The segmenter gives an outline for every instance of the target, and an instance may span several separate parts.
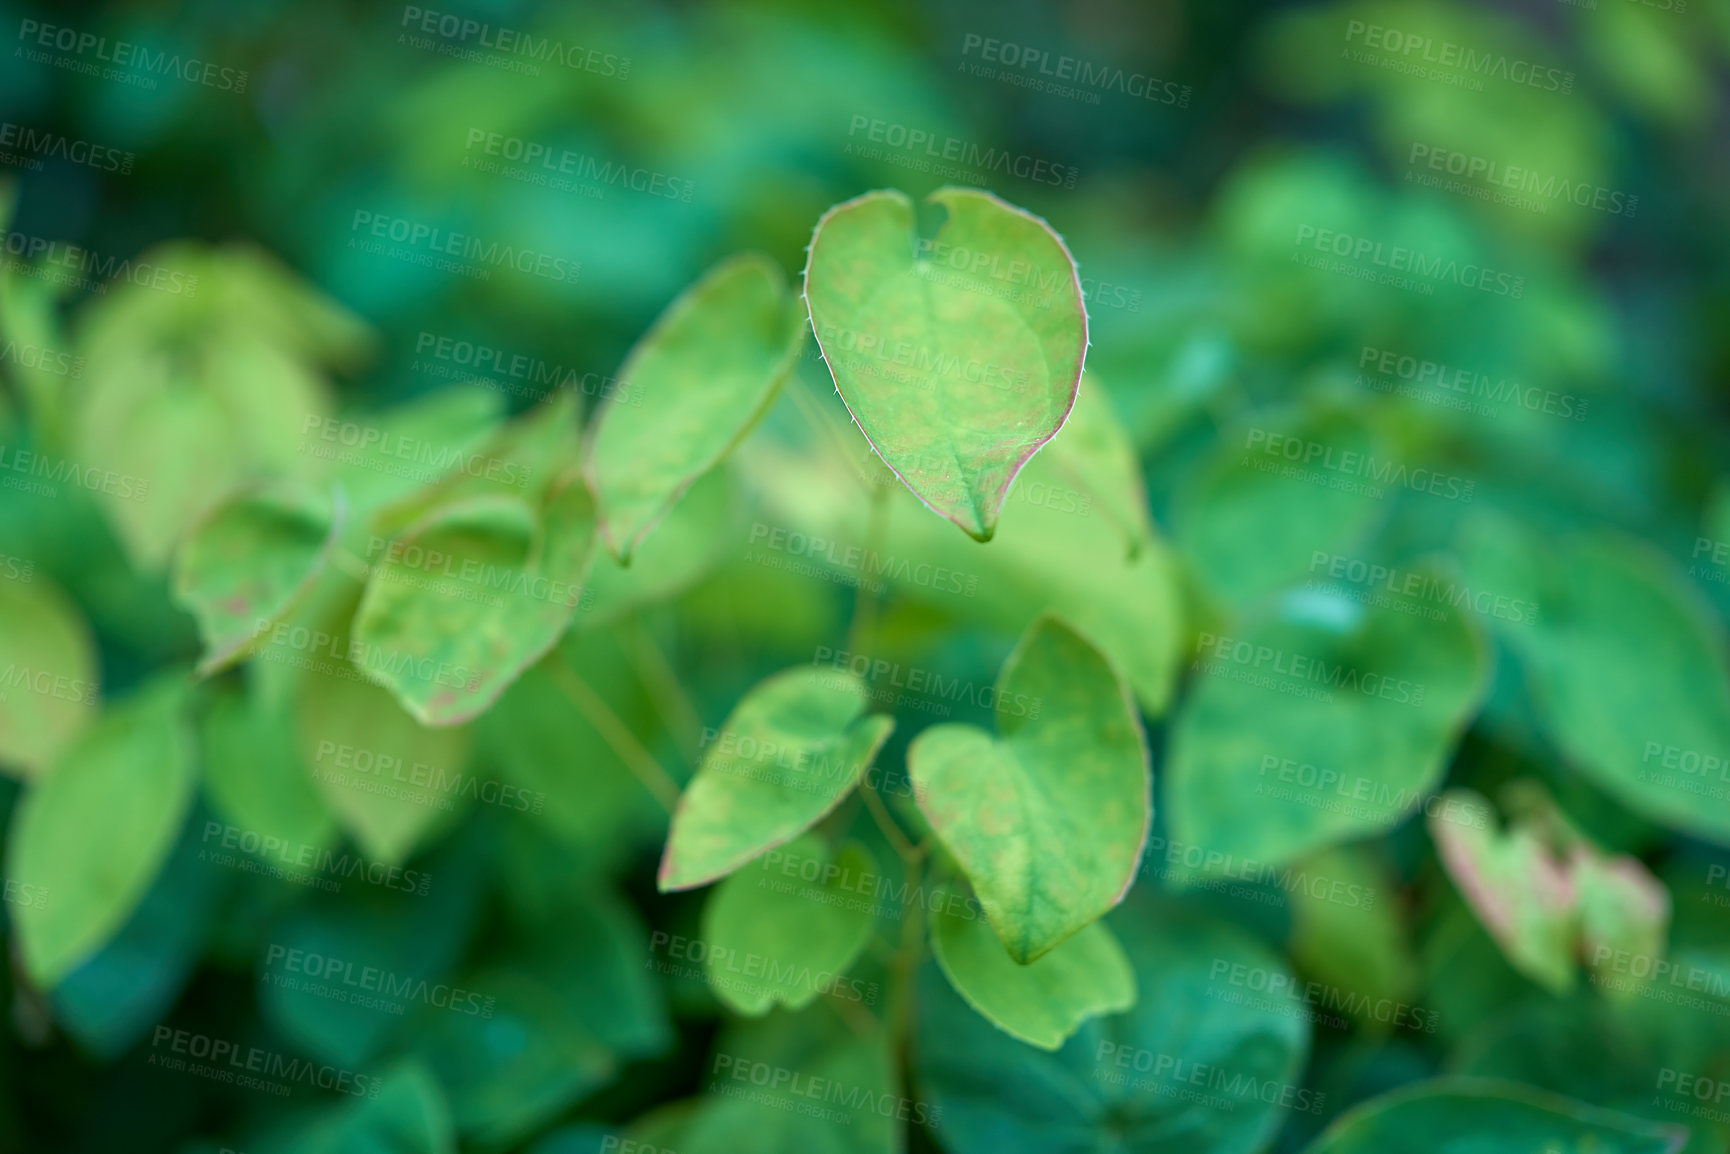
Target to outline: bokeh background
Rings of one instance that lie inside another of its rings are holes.
[[[1724,808],[1706,796],[1641,811],[1576,764],[1598,699],[1689,694],[1695,734],[1725,735],[1720,705],[1730,532],[1730,5],[1718,0],[1363,3],[478,3],[451,6],[188,2],[1,6],[0,149],[9,217],[0,306],[0,444],[88,457],[87,404],[151,349],[173,348],[242,394],[309,387],[340,412],[384,412],[483,376],[481,410],[524,411],[553,376],[596,405],[632,343],[679,290],[728,253],[761,249],[796,279],[818,215],[862,190],[979,184],[1047,219],[1073,250],[1089,299],[1088,385],[1108,397],[1135,452],[1161,562],[1107,588],[1076,576],[1095,556],[1059,532],[992,569],[940,521],[897,540],[979,578],[978,598],[897,582],[874,607],[874,656],[988,684],[1023,623],[1045,603],[1084,604],[1146,645],[1140,675],[1159,779],[1153,856],[1178,841],[1164,764],[1178,713],[1151,704],[1191,681],[1198,636],[1226,635],[1342,558],[1399,566],[1436,553],[1545,614],[1593,562],[1577,533],[1629,550],[1690,610],[1691,645],[1673,644],[1603,586],[1638,638],[1595,648],[1564,628],[1525,652],[1499,612],[1470,621],[1488,655],[1482,707],[1447,755],[1447,780],[1489,793],[1510,778],[1538,779],[1600,846],[1636,855],[1670,888],[1673,938],[1720,967],[1726,851],[1675,810]],[[429,1068],[465,1149],[574,1154],[646,1134],[677,1151],[676,1123],[638,1120],[702,1096],[711,1049],[730,1023],[697,975],[658,973],[652,932],[693,932],[702,898],[653,892],[665,816],[608,745],[538,684],[507,719],[478,725],[473,757],[547,794],[542,816],[476,805],[424,833],[405,860],[436,882],[418,901],[359,884],[332,894],[200,860],[204,825],[246,808],[207,780],[174,854],[123,932],[59,990],[35,991],[14,970],[0,1055],[0,1147],[30,1151],[345,1149],[341,1095],[298,1088],[286,1099],[154,1067],[159,1024],[359,1069]],[[1299,972],[1435,1011],[1435,1030],[1304,1020],[1300,1080],[1322,1107],[1274,1110],[1214,1145],[1096,1145],[1134,1109],[1102,1106],[1065,1149],[1299,1149],[1331,1118],[1367,1096],[1443,1072],[1492,1073],[1697,1129],[1695,1150],[1722,1149],[1730,1128],[1655,1096],[1663,1070],[1730,1079],[1730,1017],[1536,983],[1509,966],[1441,873],[1421,816],[1393,823],[1344,868],[1383,897],[1374,927],[1328,922],[1265,877],[1198,892],[1179,854],[1137,884],[1237,928]],[[857,576],[814,556],[796,573],[752,552],[769,526],[862,534],[863,498],[828,500],[794,450],[812,448],[812,407],[837,415],[825,367],[808,345],[799,378],[739,462],[699,491],[664,560],[565,646],[674,781],[689,776],[695,736],[765,674],[846,647]],[[173,532],[63,484],[57,496],[0,490],[0,549],[13,573],[63,588],[95,638],[104,701],[197,658],[198,637],[162,571]],[[269,993],[265,949],[286,940],[470,985],[511,1010],[484,1038],[450,1014],[390,1015]],[[185,444],[126,420],[97,438],[170,494],[223,483],[271,452],[216,434]],[[1245,468],[1271,436],[1364,451],[1430,471],[1421,482],[1345,487]],[[905,1137],[911,1149],[1037,1148],[963,1110]],[[1535,700],[1528,670],[1547,661],[1612,670],[1614,683]],[[434,253],[454,233],[529,254],[529,271]],[[571,45],[565,63],[480,46],[505,28]],[[111,58],[122,41],[200,61],[175,74]],[[512,156],[569,152],[575,173],[517,180]],[[967,1100],[910,1059],[902,1091],[917,1100]],[[931,704],[912,703],[885,761],[890,777]],[[1452,47],[1501,62],[1480,75],[1422,58]],[[141,286],[158,268],[199,279],[197,296]],[[285,460],[307,462],[300,429],[277,430]],[[1380,936],[1376,957],[1340,963],[1346,943]],[[249,734],[241,763],[281,742]],[[262,399],[245,422],[288,420]]]

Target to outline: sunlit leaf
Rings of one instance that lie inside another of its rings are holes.
[[[30,579],[0,579],[0,764],[19,777],[39,776],[95,718],[97,698],[97,657],[88,626],[66,596],[40,574],[19,572]]]

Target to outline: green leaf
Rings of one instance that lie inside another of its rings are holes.
[[[594,522],[590,498],[576,478],[566,475],[539,512],[521,497],[498,494],[460,498],[431,510],[388,546],[370,579],[355,620],[356,640],[387,658],[366,671],[426,725],[451,725],[471,719],[488,709],[511,682],[549,650],[572,621],[590,559]]]
[[[1004,952],[1001,941],[988,925],[978,903],[968,898],[956,903],[948,889],[933,886],[932,914],[931,941],[934,955],[945,976],[971,1007],[1009,1035],[1045,1050],[1057,1050],[1088,1018],[1129,1009],[1137,999],[1137,983],[1131,965],[1114,935],[1103,922],[1094,921],[1030,964],[1018,964]]]
[[[876,923],[871,910],[846,888],[876,874],[877,864],[865,847],[852,842],[832,854],[821,837],[809,833],[785,845],[785,860],[824,867],[810,886],[801,873],[791,878],[767,868],[734,872],[711,893],[701,915],[708,983],[720,1001],[741,1014],[760,1017],[778,1004],[799,1011],[832,989],[869,943]]]
[[[97,653],[88,627],[69,598],[45,578],[32,572],[29,580],[0,580],[0,764],[15,775],[28,778],[40,776],[96,717],[97,687]]]
[[[1291,982],[1281,959],[1239,928],[1168,903],[1151,904],[1139,893],[1107,921],[1120,935],[1140,993],[1132,1009],[1088,1019],[1060,1049],[1050,1053],[1024,1045],[976,1015],[930,966],[921,975],[915,1056],[917,1081],[940,1120],[934,1128],[951,1154],[1190,1154],[1195,1151],[1241,1154],[1264,1150],[1287,1112],[1321,1112],[1326,1096],[1301,1085],[1309,1032],[1301,1018],[1282,1007],[1223,996],[1238,992],[1217,974],[1220,967],[1267,974]]]
[[[1368,1033],[1384,1034],[1396,1025],[1391,1015],[1377,1016],[1375,1007],[1408,1002],[1417,982],[1416,966],[1402,921],[1397,879],[1376,848],[1367,844],[1331,846],[1305,858],[1296,868],[1303,881],[1287,888],[1292,917],[1291,956],[1306,976],[1332,987],[1364,996],[1348,1000],[1343,1009],[1355,1015]]]
[[[1636,539],[1603,534],[1548,545],[1534,540],[1527,545],[1548,578],[1539,596],[1543,614],[1536,628],[1509,640],[1531,665],[1538,685],[1536,697],[1546,730],[1569,760],[1612,796],[1646,818],[1721,844],[1730,844],[1730,690],[1722,627],[1672,563]]]
[[[169,675],[105,713],[58,761],[52,772],[31,786],[14,816],[9,848],[8,880],[38,890],[44,895],[41,905],[19,905],[16,914],[26,973],[39,988],[52,988],[73,967],[91,956],[124,925],[168,856],[192,799],[195,779],[190,737],[181,716],[185,684]]]
[[[1038,703],[1026,716],[999,710],[997,738],[969,725],[945,724],[924,730],[908,749],[909,769],[921,810],[968,876],[1010,956],[1023,965],[1038,958],[1115,906],[1129,890],[1152,818],[1150,758],[1131,694],[1107,660],[1085,639],[1055,617],[1043,617],[1031,626],[1005,663],[997,683],[996,699]]]
[[[293,632],[275,655],[286,663],[306,664],[295,681],[292,705],[300,756],[327,805],[368,854],[393,864],[400,863],[436,825],[453,817],[466,798],[463,787],[474,780],[468,772],[470,729],[462,726],[425,727],[404,710],[392,694],[367,679],[367,672],[398,659],[394,652],[365,646],[347,630],[358,590],[334,598],[328,615],[318,626]],[[302,635],[312,654],[293,643]]]
[[[209,675],[248,655],[265,629],[286,615],[310,590],[342,531],[345,509],[340,489],[331,498],[301,484],[243,489],[217,505],[189,531],[179,550],[174,578],[175,598],[195,615],[207,651],[197,667],[199,675]]]
[[[1457,611],[1441,610],[1441,621],[1391,607],[1361,604],[1329,588],[1288,593],[1272,618],[1253,620],[1222,634],[1201,633],[1196,647],[1195,680],[1175,722],[1165,786],[1173,839],[1219,853],[1275,866],[1335,843],[1391,829],[1424,804],[1441,779],[1455,742],[1475,709],[1487,676],[1486,650],[1474,625]],[[1439,582],[1447,579],[1422,565],[1413,571]]]
[[[887,716],[864,717],[869,697],[864,683],[854,674],[802,666],[772,676],[751,689],[711,739],[700,768],[683,793],[674,813],[657,880],[661,892],[694,888],[717,879],[804,831],[840,803],[870,763],[895,725]]]
[[[258,839],[275,838],[290,861],[307,847],[323,848],[333,840],[336,832],[332,815],[301,758],[290,718],[266,705],[256,696],[222,691],[211,700],[204,713],[202,726],[203,784],[211,805],[221,819],[238,829],[237,841],[249,834]]]
[[[593,418],[585,467],[587,479],[599,509],[601,530],[610,553],[623,564],[697,479],[719,464],[765,412],[795,363],[804,339],[805,309],[788,291],[781,267],[763,255],[745,252],[715,265],[668,307],[632,349],[619,373],[625,390],[614,394]]]
[[[914,241],[914,204],[898,190],[873,191],[829,209],[815,227],[805,274],[805,293],[819,346],[848,409],[885,462],[925,504],[981,542],[992,538],[1009,487],[1028,460],[1059,431],[1075,401],[1088,340],[1086,312],[1073,260],[1060,237],[1043,220],[982,190],[944,187],[927,198],[949,212],[924,259]]]
[[[638,608],[670,599],[692,585],[714,568],[742,534],[731,469],[724,465],[698,479],[647,539],[633,552],[630,566],[620,566],[607,551],[597,551],[574,625],[577,630],[594,630],[610,624]]]
[[[833,1015],[812,1012],[796,1015],[781,1011],[723,1035],[704,1073],[705,1099],[681,1135],[678,1154],[897,1154],[905,1148],[899,1117],[911,1117],[919,1105],[899,1096],[886,1033],[880,1029],[860,1037]]]
[[[1361,1104],[1336,1119],[1306,1150],[1306,1154],[1536,1154],[1672,1154],[1686,1141],[1686,1127],[1656,1124],[1513,1083],[1493,1079],[1441,1078],[1403,1088]]]

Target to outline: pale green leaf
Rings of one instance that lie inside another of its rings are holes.
[[[1085,639],[1055,617],[1043,617],[1030,628],[1005,663],[997,684],[997,700],[1033,702],[1025,714],[999,710],[997,737],[968,725],[944,724],[923,731],[908,750],[908,765],[921,810],[968,876],[1010,956],[1023,965],[1038,958],[1118,904],[1132,881],[1152,818],[1150,759],[1131,694],[1107,660]]]
[[[608,400],[593,419],[585,470],[599,509],[601,530],[611,554],[623,564],[697,479],[721,462],[766,410],[797,359],[805,331],[805,309],[788,290],[779,265],[757,253],[735,255],[712,268],[668,307],[632,350],[618,374],[625,386]]]
[[[702,764],[676,806],[657,878],[661,891],[690,889],[723,877],[748,861],[798,835],[839,804],[871,762],[895,723],[886,716],[863,717],[868,701],[865,684],[855,675],[807,666],[783,671],[754,686],[710,740]]]
[[[95,718],[97,698],[97,656],[89,628],[69,599],[41,574],[21,570],[19,579],[0,579],[0,765],[16,776],[39,776]]]
[[[818,221],[810,246],[804,286],[814,331],[838,389],[859,426],[884,461],[923,502],[980,541],[991,539],[1011,483],[1028,460],[1057,433],[1075,401],[1087,343],[1087,318],[1074,262],[1061,238],[1043,220],[982,190],[944,187],[928,198],[948,210],[948,218],[922,257],[914,235],[914,204],[898,190],[874,191],[833,207]]]

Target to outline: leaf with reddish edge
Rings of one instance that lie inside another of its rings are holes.
[[[675,810],[657,879],[661,892],[690,889],[725,876],[761,854],[795,838],[832,810],[855,785],[895,725],[884,715],[863,716],[868,703],[866,686],[855,674],[804,666],[777,673],[751,689],[709,742],[701,767],[682,795]]]
[[[299,482],[249,486],[225,499],[206,514],[183,539],[176,560],[173,589],[176,599],[193,613],[207,649],[196,670],[206,677],[246,657],[256,648],[268,626],[283,619],[311,589],[343,529],[347,502],[339,485],[329,496]]]
[[[805,273],[805,292],[814,333],[841,395],[855,421],[887,466],[925,504],[981,542],[992,538],[1005,497],[1019,470],[1061,429],[1075,402],[1088,341],[1086,312],[1074,261],[1062,239],[1045,221],[982,190],[944,187],[927,199],[948,209],[948,218],[932,242],[914,241],[914,204],[898,190],[876,190],[831,208],[815,226]]]
[[[1011,958],[1024,965],[1036,960],[1117,905],[1129,889],[1152,822],[1151,771],[1146,740],[1129,689],[1108,660],[1083,637],[1053,615],[1036,619],[1005,663],[996,686],[998,736],[964,724],[939,725],[922,732],[907,752],[909,769],[921,810],[969,879]]]
[[[1486,799],[1469,790],[1451,790],[1429,814],[1429,828],[1443,866],[1470,907],[1516,969],[1556,993],[1567,993],[1575,984],[1577,959],[1593,960],[1602,949],[1656,956],[1661,953],[1670,914],[1669,893],[1634,857],[1606,855],[1572,827],[1541,788],[1530,782],[1516,782],[1506,788],[1510,803],[1521,811],[1504,833]]]

